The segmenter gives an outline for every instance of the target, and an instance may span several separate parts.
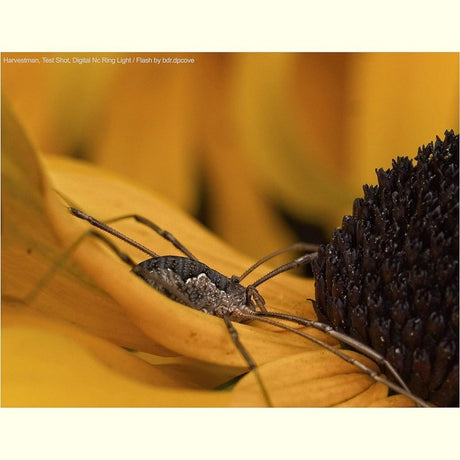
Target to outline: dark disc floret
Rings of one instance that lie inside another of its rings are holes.
[[[438,406],[459,406],[459,358],[458,311],[459,305],[458,284],[459,160],[458,156],[459,136],[446,130],[444,142],[437,138],[436,142],[420,148],[414,162],[406,157],[397,157],[389,170],[377,169],[378,186],[364,185],[364,197],[354,200],[352,216],[344,216],[341,228],[336,229],[329,244],[321,246],[313,266],[316,294],[315,310],[320,321],[331,324],[336,330],[343,332],[371,346],[391,362],[414,394]]]

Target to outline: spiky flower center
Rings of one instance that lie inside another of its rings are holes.
[[[388,170],[377,169],[378,186],[364,186],[364,197],[356,199],[353,206],[353,215],[344,217],[341,228],[336,229],[330,244],[321,246],[313,268],[315,276],[316,298],[315,309],[319,319],[373,347],[391,362],[415,394],[437,405],[458,405],[458,219],[458,149],[459,137],[451,131],[446,133],[444,138],[419,149],[415,164],[406,157],[399,157]]]

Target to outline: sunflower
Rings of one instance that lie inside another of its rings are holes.
[[[203,262],[227,276],[242,273],[259,257],[296,239],[274,208],[273,203],[299,219],[315,215],[327,230],[357,195],[346,172],[350,166],[330,144],[322,162],[317,158],[323,141],[331,137],[326,129],[316,137],[298,130],[307,104],[316,94],[304,80],[306,63],[297,55],[198,55],[201,64],[172,74],[166,67],[154,76],[145,69],[131,68],[125,73],[103,66],[52,69],[47,76],[35,69],[35,87],[25,86],[24,67],[4,71],[4,89],[18,118],[3,107],[2,186],[2,405],[7,406],[191,406],[196,407],[263,406],[268,405],[258,380],[234,345],[222,320],[178,304],[145,285],[104,245],[87,236],[76,248],[74,243],[89,227],[69,214],[61,197],[101,220],[133,213],[141,214],[171,232]],[[261,379],[274,406],[405,406],[414,404],[404,396],[388,396],[388,389],[331,353],[287,331],[255,322],[235,325],[241,341],[257,363]],[[260,286],[269,310],[315,319],[314,307],[305,298],[315,298],[314,280],[283,274]],[[169,242],[128,220],[116,225],[121,231],[162,255],[174,253]],[[332,87],[339,89],[338,69],[354,68],[356,57],[318,55],[309,57],[334,81],[324,82],[323,95]],[[315,122],[341,119],[330,115],[331,105],[323,105]],[[94,159],[106,168],[102,169],[70,159],[63,154]],[[201,214],[226,243],[189,216]],[[293,82],[292,90],[305,104],[278,96],[289,87],[288,82]],[[121,247],[137,262],[143,258],[134,248]],[[346,351],[376,370],[376,365],[357,353]],[[399,58],[384,56],[386,70]],[[256,75],[265,75],[264,91],[260,90]],[[443,131],[451,122],[450,114],[436,130]],[[48,152],[61,153],[58,157],[39,153],[34,145]],[[261,266],[253,275],[255,279],[269,270]],[[330,344],[337,345],[331,338],[312,332]],[[280,147],[289,161],[282,167]],[[135,183],[115,174],[123,170]],[[303,174],[305,187],[299,192],[298,183]],[[349,144],[364,151],[364,144]],[[72,94],[74,111],[68,111]],[[376,90],[368,80],[368,92]],[[204,212],[202,196],[208,197]],[[304,140],[312,140],[305,151]],[[451,113],[441,106],[439,113]]]
[[[174,227],[176,233],[198,256],[223,273],[241,273],[250,262],[164,200],[99,169],[67,159],[37,156],[14,118],[6,111],[3,118],[6,135],[3,159],[3,267],[2,290],[4,299],[2,314],[2,405],[7,406],[255,406],[266,404],[256,379],[252,375],[242,379],[229,391],[219,390],[220,386],[247,371],[247,365],[237,351],[220,319],[178,304],[145,285],[105,248],[90,238],[85,239],[72,253],[77,265],[62,256],[62,247],[69,247],[86,229],[67,212],[55,189],[65,196],[77,196],[81,207],[102,218],[127,213],[135,202],[134,212],[160,217],[160,224],[166,228]],[[393,400],[409,403],[405,398],[386,398],[387,389],[329,353],[289,333],[251,325],[236,325],[241,340],[254,357],[273,403],[281,406],[393,404]],[[267,304],[282,312],[313,315],[304,299],[307,294],[313,295],[313,282],[286,275],[273,280],[263,291]],[[153,238],[148,231],[127,223],[122,230],[147,245]],[[63,260],[46,283],[37,284],[60,256]],[[156,251],[170,253],[169,243],[157,237]],[[52,233],[59,234],[60,245]]]

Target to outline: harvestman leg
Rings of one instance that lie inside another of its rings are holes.
[[[315,252],[312,254],[305,254],[292,262],[283,265],[270,272],[255,282],[247,286],[246,288],[248,295],[255,303],[261,311],[266,312],[265,303],[263,298],[256,289],[256,286],[275,276],[280,273],[306,264],[315,258],[317,253]],[[317,245],[307,243],[299,242],[285,248],[272,252],[255,263],[250,267],[240,276],[233,275],[231,278],[232,282],[240,283],[242,279],[249,275],[255,269],[267,261],[279,255],[289,251],[317,251]]]
[[[382,383],[398,393],[405,395],[422,407],[429,407],[426,402],[411,393],[410,391],[404,383],[402,387],[394,383],[383,377],[381,377],[379,373],[374,371],[354,358],[351,357],[334,347],[321,340],[316,338],[296,329],[281,323],[269,319],[263,316],[272,316],[271,314],[266,315],[265,313],[260,312],[256,312],[256,318],[253,318],[253,315],[248,315],[248,320],[252,318],[284,329],[290,331],[307,339],[317,344],[331,352],[345,361],[357,367],[376,381]],[[274,316],[283,319],[288,319],[289,315],[275,314]]]
[[[267,402],[269,407],[273,407],[273,404],[259,373],[258,368],[253,359],[247,350],[243,345],[239,339],[239,335],[228,316],[221,316],[225,324],[236,347],[244,358],[248,364],[251,370],[254,371],[255,376],[258,381],[259,385],[262,390],[264,397]]]
[[[309,251],[314,252],[318,250],[318,245],[311,244],[307,243],[299,242],[285,248],[275,251],[271,253],[259,260],[246,270],[242,275],[238,276],[233,275],[232,280],[236,282],[240,282],[255,269],[267,261],[277,256],[286,252],[293,251]],[[290,265],[293,263],[291,262],[285,265]],[[287,268],[283,271],[289,270],[291,268]],[[286,267],[284,265],[280,267]],[[299,264],[303,265],[304,263]]]
[[[198,260],[185,246],[170,233],[167,231],[162,229],[151,221],[137,214],[129,214],[121,216],[102,222],[75,208],[69,207],[70,212],[77,217],[87,221],[92,225],[113,235],[134,246],[139,248],[138,243],[122,234],[116,230],[108,226],[107,224],[117,222],[122,220],[131,219],[131,218],[155,231],[158,234],[171,243],[179,250],[189,258],[194,260]],[[143,251],[149,254],[154,254],[153,257],[158,257],[158,254],[154,253],[143,246]]]
[[[275,312],[256,312],[255,316],[269,317],[283,319],[294,322],[298,324],[313,328],[321,331],[335,338],[375,361],[380,366],[386,368],[400,385],[407,391],[410,390],[391,363],[373,349],[361,342],[335,330],[329,325],[316,321],[291,315],[274,313]]]
[[[33,300],[39,292],[43,285],[45,285],[53,275],[55,271],[84,240],[89,234],[95,236],[106,243],[120,258],[130,265],[135,264],[128,256],[120,251],[106,238],[103,235],[92,230],[87,230],[68,247],[62,254],[56,262],[51,268],[38,282],[24,298],[25,303]],[[68,210],[75,216],[87,221],[93,226],[113,235],[152,257],[159,257],[159,255],[153,251],[134,240],[119,232],[105,223],[100,221],[73,207],[68,207]],[[109,222],[115,222],[124,218],[124,216],[106,221]]]
[[[291,262],[284,264],[271,271],[247,287],[254,288],[270,279],[279,274],[296,268],[310,263],[312,261],[317,258],[317,252],[312,252],[314,253],[305,254],[297,258]],[[278,251],[276,252],[279,253],[284,252],[284,250]],[[292,247],[284,249],[289,251]]]

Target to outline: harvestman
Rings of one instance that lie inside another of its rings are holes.
[[[254,320],[265,322],[299,335],[317,344],[360,369],[376,381],[384,384],[394,391],[410,398],[419,406],[428,407],[427,403],[411,393],[407,386],[394,368],[384,357],[368,346],[352,338],[333,329],[330,325],[292,315],[267,311],[264,305],[265,301],[255,288],[278,274],[309,263],[317,257],[317,246],[305,243],[298,243],[272,253],[261,259],[249,268],[240,276],[227,277],[201,262],[170,233],[162,229],[149,220],[136,214],[125,215],[102,222],[73,207],[68,207],[69,211],[75,216],[86,221],[93,226],[110,234],[148,254],[151,258],[137,264],[126,254],[120,250],[103,234],[95,230],[89,230],[72,245],[71,250],[87,235],[95,236],[111,249],[123,262],[131,266],[133,272],[156,289],[175,301],[190,307],[222,318],[236,347],[255,374],[268,405],[272,406],[271,402],[254,361],[239,339],[237,331],[232,325],[232,321],[243,323]],[[108,224],[127,219],[133,219],[151,229],[171,243],[186,256],[161,256],[108,225]],[[322,331],[375,361],[381,368],[385,368],[397,383],[391,381],[345,353],[319,339],[271,318],[280,319]],[[285,252],[294,250],[309,251],[296,259],[273,270],[246,287],[240,285],[241,281],[255,269],[272,258]]]

